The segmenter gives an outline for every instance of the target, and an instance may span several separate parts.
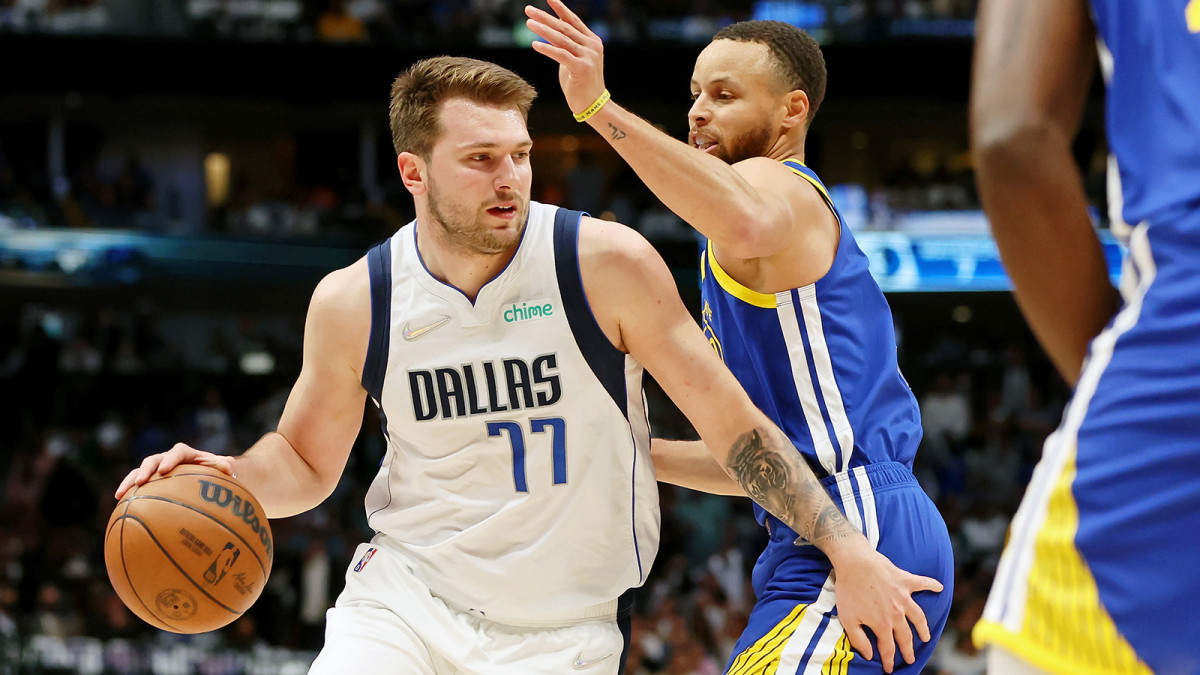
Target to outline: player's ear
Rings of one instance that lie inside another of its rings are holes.
[[[419,155],[409,152],[403,152],[398,155],[397,164],[402,180],[407,190],[413,195],[424,194],[427,189],[427,162]]]
[[[810,107],[810,102],[806,93],[802,90],[797,89],[787,93],[784,101],[786,109],[783,121],[783,125],[787,130],[797,126],[802,127],[807,124],[807,120]]]

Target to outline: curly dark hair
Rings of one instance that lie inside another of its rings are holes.
[[[714,35],[713,40],[727,39],[735,41],[764,43],[774,57],[776,74],[780,84],[790,91],[799,89],[805,92],[809,98],[810,108],[807,119],[811,122],[824,97],[827,74],[824,57],[817,41],[806,32],[792,25],[778,21],[752,20],[735,23],[722,29]]]

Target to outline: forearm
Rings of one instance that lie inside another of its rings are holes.
[[[819,480],[797,450],[775,426],[767,424],[740,435],[732,445],[724,462],[724,469],[754,501],[783,522],[804,539],[816,546],[828,555],[836,568],[840,560],[865,546],[871,548],[862,533],[851,524],[833,502]]]
[[[753,235],[741,230],[763,211],[760,197],[750,184],[726,162],[672,138],[635,114],[611,101],[586,122],[603,136],[665,206],[704,235],[719,242]]]
[[[328,497],[336,485],[324,485],[318,474],[296,451],[288,440],[281,433],[273,432],[264,436],[242,455],[233,459],[232,469],[237,479],[252,493],[262,506],[269,518],[280,518],[295,515],[314,508]]]
[[[1091,340],[1103,329],[1119,307],[1119,298],[1110,281],[1102,248],[1088,216],[1080,175],[1071,156],[1068,137],[1050,127],[1025,128],[1000,141],[983,146],[978,153],[979,182],[981,195],[1002,260],[1014,287],[1014,295],[1032,329],[1055,366],[1070,384],[1076,383]]]
[[[653,463],[659,481],[712,494],[732,496],[746,496],[745,492],[719,464],[702,441],[685,441],[660,439],[654,438],[651,446]]]

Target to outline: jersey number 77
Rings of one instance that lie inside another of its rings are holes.
[[[552,440],[553,484],[558,485],[567,483],[566,448],[565,449],[566,436],[565,421],[562,417],[529,419],[531,432],[535,434],[551,431]],[[514,479],[514,484],[517,492],[528,492],[525,464],[526,448],[524,431],[520,423],[509,421],[488,422],[486,426],[489,436],[499,436],[503,433],[507,434],[512,448]]]

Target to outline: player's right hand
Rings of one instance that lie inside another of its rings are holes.
[[[545,41],[532,42],[532,48],[556,61],[560,66],[560,83],[569,107],[573,113],[580,113],[597,100],[605,89],[603,69],[603,41],[572,11],[560,0],[547,0],[555,15],[526,4],[527,27]]]
[[[115,492],[115,498],[120,500],[130,488],[146,484],[155,474],[162,475],[168,473],[181,464],[197,464],[212,467],[233,476],[233,458],[198,450],[182,443],[177,443],[169,451],[147,457],[138,468],[131,471],[123,480]]]
[[[838,615],[851,645],[868,661],[873,657],[872,644],[863,627],[870,628],[876,637],[880,660],[886,673],[892,673],[897,649],[905,662],[911,664],[915,661],[914,636],[925,643],[932,639],[925,613],[911,595],[920,591],[942,592],[944,586],[936,579],[912,574],[895,566],[889,559],[861,539],[861,547],[856,546],[858,540],[845,541],[845,549],[836,553],[838,559],[834,561],[836,601]]]

